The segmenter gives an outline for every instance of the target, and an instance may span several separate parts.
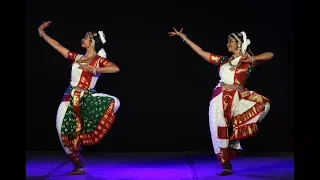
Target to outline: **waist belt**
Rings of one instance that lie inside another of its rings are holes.
[[[224,89],[236,90],[243,91],[244,89],[245,88],[241,85],[237,84],[232,84],[232,85],[221,82],[220,83],[221,87]]]
[[[78,91],[87,91],[91,89],[81,89],[81,88],[76,86],[72,86],[72,88]]]

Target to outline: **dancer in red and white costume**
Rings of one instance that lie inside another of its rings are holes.
[[[182,32],[182,28],[179,32],[174,28],[174,32],[169,32],[170,36],[178,36],[205,60],[215,65],[219,66],[218,73],[219,71],[220,80],[213,93],[209,108],[209,122],[212,141],[215,153],[220,161],[223,169],[223,171],[217,175],[223,176],[232,174],[232,169],[231,160],[235,154],[235,150],[241,150],[240,140],[254,135],[258,132],[257,123],[263,119],[270,109],[270,100],[267,98],[255,92],[247,90],[244,86],[246,81],[254,67],[261,63],[269,60],[273,58],[273,52],[267,52],[254,56],[251,52],[247,52],[247,48],[251,42],[247,37],[246,32],[236,33],[231,33],[228,38],[227,49],[233,55],[230,57],[217,55],[203,50],[189,39]]]
[[[67,89],[64,94],[63,99],[58,109],[56,120],[56,126],[61,143],[66,154],[67,154],[76,168],[68,174],[73,175],[86,174],[80,152],[82,145],[91,145],[99,143],[107,133],[111,127],[114,121],[116,112],[120,106],[120,101],[115,97],[107,94],[97,93],[94,88],[101,73],[115,73],[119,72],[119,67],[107,59],[103,45],[106,41],[103,31],[88,31],[81,42],[81,46],[87,50],[85,55],[74,52],[68,50],[55,40],[48,36],[43,30],[52,22],[48,22],[44,22],[38,29],[39,34],[46,42],[60,53],[64,57],[72,61],[72,65],[70,86]]]

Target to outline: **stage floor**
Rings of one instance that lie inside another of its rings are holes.
[[[221,179],[228,180],[256,180],[260,179],[267,180],[285,180],[294,179],[294,157],[293,153],[279,153],[271,155],[265,154],[247,154],[243,153],[232,161],[234,174],[226,177],[215,176],[221,169],[216,157],[212,153],[194,152],[165,152],[125,153],[89,153],[83,152],[87,174],[85,175],[69,176],[65,174],[73,169],[72,163],[68,160],[63,152],[58,152],[44,151],[42,152],[27,152],[26,171],[26,180],[42,180],[46,179],[51,180],[217,180]]]

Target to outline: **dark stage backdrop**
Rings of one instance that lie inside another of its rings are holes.
[[[227,37],[230,32],[245,30],[252,42],[251,50],[257,54],[267,51],[275,52],[274,59],[256,68],[249,78],[247,87],[264,95],[272,100],[271,109],[261,125],[257,136],[242,141],[245,151],[293,151],[293,75],[294,17],[293,5],[288,1],[272,1],[197,1],[197,4],[173,3],[166,2],[160,3],[122,2],[92,4],[66,1],[62,3],[57,1],[47,2],[27,1],[26,32],[27,96],[27,150],[62,150],[56,130],[55,120],[57,109],[70,80],[71,62],[65,59],[38,36],[37,28],[44,21],[51,20],[52,24],[46,30],[47,34],[71,50],[84,53],[80,45],[80,41],[87,31],[94,29],[103,29],[107,37],[106,51],[109,59],[120,67],[121,71],[116,74],[103,74],[98,81],[96,88],[98,92],[114,95],[120,99],[121,106],[116,115],[116,120],[106,137],[98,145],[83,147],[88,151],[213,151],[209,132],[208,109],[213,89],[218,83],[217,67],[202,59],[177,37],[169,38],[167,33],[175,26],[178,30],[182,27],[189,38],[205,50],[219,55],[230,55],[226,50]]]

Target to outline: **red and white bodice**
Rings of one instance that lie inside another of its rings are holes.
[[[244,85],[254,66],[254,64],[243,62],[238,65],[237,65],[239,62],[241,57],[236,57],[238,58],[231,59],[231,65],[230,62],[229,57],[225,56],[220,56],[212,54],[210,54],[210,62],[216,65],[220,66],[219,69],[220,82],[231,85],[237,84],[238,85]]]
[[[69,52],[68,55],[68,59],[74,61],[72,65],[70,85],[74,87],[78,87],[85,90],[87,89],[91,89],[95,88],[96,83],[100,75],[98,72],[95,76],[92,73],[79,68],[80,64],[79,60],[83,57],[83,56],[84,55],[73,52]],[[98,55],[96,55],[89,64],[91,66],[96,67],[94,68],[102,67],[106,66],[109,62],[106,58],[101,57]]]

